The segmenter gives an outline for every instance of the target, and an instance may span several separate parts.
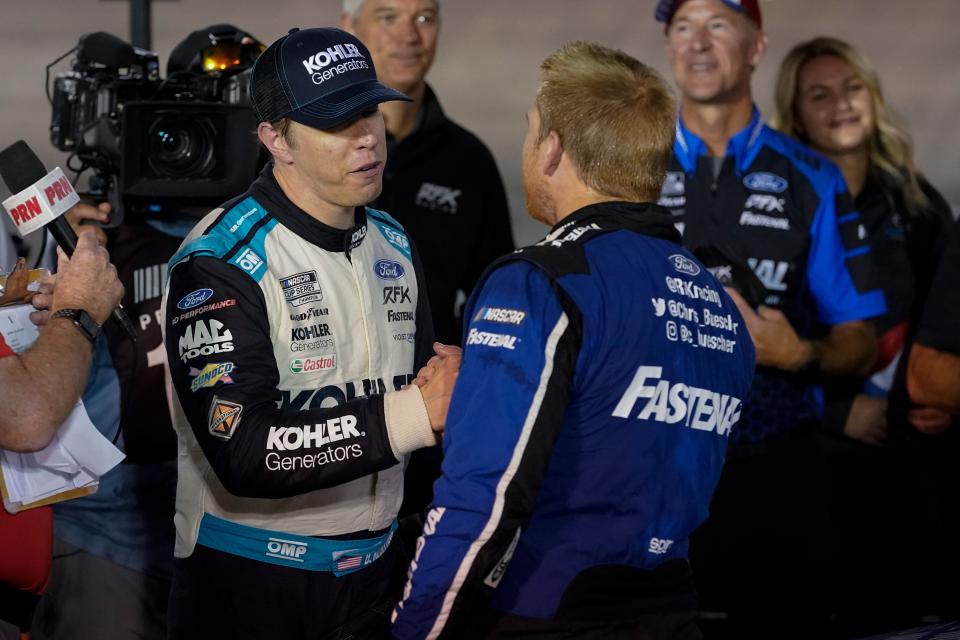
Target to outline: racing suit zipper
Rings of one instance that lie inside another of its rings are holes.
[[[368,368],[367,379],[371,381],[371,392],[375,393],[379,391],[375,383],[372,355],[373,348],[371,342],[369,327],[367,317],[367,308],[364,301],[363,289],[358,274],[358,265],[354,257],[347,253],[360,306],[365,342],[367,350]],[[367,530],[373,530],[377,503],[377,493],[379,473],[372,473],[371,502]]]

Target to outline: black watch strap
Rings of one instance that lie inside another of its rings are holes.
[[[51,319],[60,317],[69,318],[78,329],[91,343],[95,342],[101,331],[101,327],[85,310],[68,308],[58,310],[51,315]]]

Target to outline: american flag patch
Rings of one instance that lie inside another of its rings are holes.
[[[337,571],[341,571],[361,567],[361,556],[353,556],[351,557],[347,557],[337,560]]]

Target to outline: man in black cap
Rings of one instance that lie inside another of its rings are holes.
[[[428,384],[407,386],[431,354],[432,328],[418,255],[403,228],[387,214],[363,207],[380,193],[386,146],[379,103],[408,97],[379,83],[368,51],[358,39],[338,29],[293,30],[268,48],[254,65],[250,88],[260,139],[273,158],[248,191],[204,217],[171,260],[164,304],[167,359],[175,394],[174,421],[180,445],[176,523],[177,535],[169,632],[173,638],[282,637],[286,639],[338,637],[379,638],[388,634],[387,616],[395,595],[389,592],[396,551],[394,532],[403,489],[403,460],[411,451],[434,444],[441,429],[460,358],[444,358]]]

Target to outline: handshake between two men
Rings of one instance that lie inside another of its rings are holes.
[[[418,372],[412,383],[420,388],[431,426],[438,436],[442,437],[450,402],[462,360],[462,350],[458,347],[435,342],[433,346],[435,354]]]

